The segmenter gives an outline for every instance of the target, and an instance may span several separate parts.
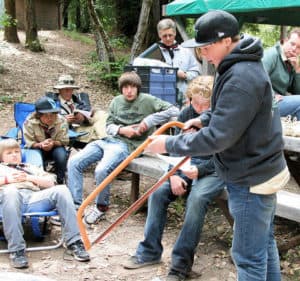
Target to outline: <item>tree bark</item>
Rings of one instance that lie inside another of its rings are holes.
[[[149,22],[149,16],[153,2],[153,0],[143,0],[139,20],[138,28],[136,33],[134,37],[134,41],[131,50],[130,61],[132,62],[135,57],[141,52],[142,46],[146,35]]]
[[[6,14],[8,15],[9,19],[9,24],[4,27],[4,40],[5,40],[11,43],[20,43],[17,32],[16,17],[16,11],[15,0],[5,0],[5,6]]]
[[[105,30],[101,21],[96,12],[93,2],[93,0],[87,0],[87,5],[91,19],[91,21],[94,33],[95,38],[98,57],[99,61],[106,63],[105,67],[110,74],[112,71],[111,63],[115,63],[115,58],[113,50],[110,44],[108,36]]]
[[[63,0],[63,10],[62,14],[63,20],[63,26],[64,28],[68,28],[68,8],[71,1],[72,0]]]
[[[26,38],[25,47],[30,49],[31,51],[35,52],[39,52],[44,50],[39,41],[38,36],[36,18],[35,9],[35,5],[34,7],[35,1],[33,0],[25,0],[25,20]]]

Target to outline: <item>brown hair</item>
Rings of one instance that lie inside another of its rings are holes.
[[[191,100],[193,96],[199,95],[207,99],[211,99],[213,84],[214,80],[213,76],[209,76],[207,75],[205,76],[199,76],[194,79],[189,83],[185,94],[187,98]]]
[[[122,88],[125,86],[129,85],[137,87],[139,93],[142,83],[140,78],[138,74],[136,72],[132,71],[130,72],[125,72],[119,77],[118,82],[118,86],[121,93],[122,93]]]
[[[14,139],[8,138],[10,139],[5,139],[0,141],[0,161],[2,161],[2,156],[4,151],[8,149],[17,148],[21,149],[20,148],[20,146],[18,142]]]

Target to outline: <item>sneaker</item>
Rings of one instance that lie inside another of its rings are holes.
[[[13,267],[16,268],[28,268],[28,262],[27,258],[25,254],[25,249],[21,250],[10,253],[9,257],[11,261]]]
[[[183,281],[187,279],[183,276],[183,275],[178,272],[174,272],[173,271],[169,272],[165,280],[166,281]]]
[[[59,215],[55,216],[51,216],[49,222],[50,220],[50,223],[54,225],[61,226],[61,220]]]
[[[105,219],[105,212],[100,211],[96,206],[93,206],[88,212],[85,216],[84,218],[84,222],[87,224],[95,224],[99,221],[103,219]]]
[[[133,256],[129,258],[129,260],[122,266],[126,269],[136,269],[141,268],[152,265],[160,263],[160,260],[158,260],[150,261],[146,262],[141,259],[141,257]]]
[[[89,261],[90,259],[89,253],[85,250],[83,242],[81,240],[77,240],[77,241],[67,246],[68,251],[76,260],[81,261]]]

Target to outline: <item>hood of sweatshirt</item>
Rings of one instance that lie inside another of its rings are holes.
[[[224,57],[217,70],[219,74],[222,74],[234,64],[237,63],[235,62],[250,60],[248,61],[260,61],[263,56],[263,48],[260,39],[246,34],[242,35],[240,40],[236,47],[233,49],[231,53]]]

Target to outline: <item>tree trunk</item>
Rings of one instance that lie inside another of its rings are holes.
[[[149,22],[149,16],[153,2],[153,0],[143,0],[139,20],[138,28],[136,33],[134,37],[134,41],[132,46],[131,51],[130,61],[132,62],[135,57],[141,52],[142,46],[143,43],[146,35]]]
[[[99,61],[106,63],[105,67],[110,74],[112,72],[111,63],[115,63],[115,58],[113,50],[109,42],[109,40],[108,36],[105,31],[102,23],[95,10],[94,3],[93,5],[93,0],[87,0],[87,5],[91,19],[91,21],[94,33],[95,38],[98,57]]]
[[[81,6],[80,1],[77,1],[76,6],[76,30],[79,31],[81,30]]]
[[[63,20],[63,26],[64,28],[68,28],[68,8],[71,1],[72,0],[63,0],[63,10],[62,14]]]
[[[25,0],[25,22],[26,36],[26,40],[25,47],[30,49],[31,51],[35,52],[39,52],[44,50],[39,41],[38,36],[36,18],[35,9],[35,5],[34,7],[35,1],[33,0]]]
[[[4,40],[5,40],[11,43],[20,43],[17,32],[16,17],[16,11],[15,0],[5,0],[5,7],[6,13],[9,18],[9,24],[4,26]]]
[[[160,21],[161,17],[161,1],[159,0],[154,0],[152,6],[150,14],[149,22],[145,39],[142,45],[142,48],[145,49],[149,46],[158,41],[157,28],[157,23]]]

